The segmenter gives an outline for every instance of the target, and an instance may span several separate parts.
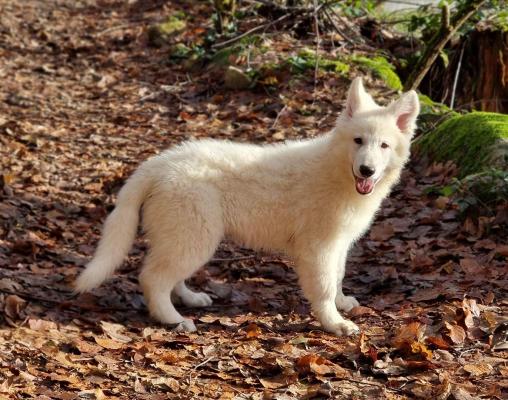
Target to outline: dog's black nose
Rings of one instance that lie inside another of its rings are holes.
[[[374,169],[370,167],[365,165],[361,165],[359,169],[363,177],[367,178],[371,176],[375,173],[375,171]]]

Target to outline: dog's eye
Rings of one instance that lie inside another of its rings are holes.
[[[383,142],[381,145],[382,148],[385,149],[389,147],[389,145],[388,144]]]
[[[357,144],[361,145],[363,142],[362,138],[361,138],[357,137],[359,138],[354,138],[354,142]]]

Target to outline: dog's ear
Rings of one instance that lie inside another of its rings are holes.
[[[370,95],[365,91],[362,81],[363,80],[359,77],[353,80],[349,90],[345,108],[345,115],[351,119],[357,112],[371,108],[377,108],[378,106],[374,101]]]
[[[389,108],[396,118],[396,123],[401,132],[409,134],[412,134],[416,126],[416,119],[420,110],[420,106],[417,93],[413,90],[411,90],[404,94],[396,101],[389,106]]]

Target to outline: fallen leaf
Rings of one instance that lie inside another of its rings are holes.
[[[446,321],[445,320],[445,325],[448,332],[447,334],[451,341],[455,344],[462,344],[464,341],[466,337],[466,333],[464,329],[460,326],[454,323],[450,323]]]
[[[247,326],[246,331],[246,337],[249,338],[255,338],[259,337],[262,333],[262,331],[260,327],[254,323],[251,323]]]
[[[491,348],[494,350],[508,350],[508,322],[503,322],[498,325],[494,330],[492,339]]]
[[[132,341],[130,337],[121,333],[121,332],[125,330],[124,326],[119,324],[111,323],[104,321],[100,321],[103,332],[111,338],[118,342],[123,343],[128,343]]]
[[[377,349],[369,343],[368,339],[365,333],[363,331],[360,335],[359,340],[359,347],[360,353],[364,356],[372,363],[373,363],[378,360],[378,356]]]
[[[369,235],[371,240],[378,241],[386,241],[393,237],[395,233],[393,226],[390,224],[385,224],[379,224],[372,227]]]
[[[94,338],[97,344],[106,349],[115,350],[120,349],[124,347],[124,344],[114,340],[108,338],[96,336],[94,336]]]
[[[400,327],[397,334],[392,341],[395,347],[400,348],[409,345],[414,342],[422,342],[425,336],[426,327],[427,326],[419,322],[411,322],[410,324]]]
[[[467,364],[463,366],[464,370],[466,371],[472,376],[476,377],[488,375],[492,373],[493,372],[493,368],[490,364],[481,362],[477,362],[473,364]]]
[[[5,300],[5,304],[4,311],[7,316],[13,320],[20,319],[20,315],[23,309],[26,307],[27,303],[24,299],[16,295],[8,295]]]
[[[426,360],[428,360],[432,359],[432,353],[423,343],[419,342],[412,342],[410,348],[411,346],[411,352],[415,355],[416,355],[420,356]]]
[[[367,315],[376,315],[376,312],[371,308],[363,306],[355,306],[357,307],[353,307],[349,312],[350,317],[357,317]]]
[[[505,258],[508,257],[508,245],[499,245],[498,247],[497,245],[496,252]]]
[[[332,370],[327,364],[326,366],[327,360],[319,355],[313,354],[308,354],[299,358],[296,363],[297,370],[302,374],[307,374],[311,372],[320,375],[325,375],[332,372]]]
[[[448,350],[450,347],[449,343],[445,341],[442,337],[430,336],[425,339],[427,343],[432,345],[440,349],[444,350]]]
[[[297,374],[280,374],[274,377],[264,378],[259,378],[259,381],[265,389],[278,389],[284,387],[286,387],[291,384],[297,382],[298,378]]]
[[[467,274],[472,275],[480,273],[483,269],[483,268],[475,259],[471,258],[462,258],[459,263],[463,271]]]
[[[29,319],[28,322],[30,329],[40,331],[48,331],[53,329],[57,329],[57,325],[56,323],[52,321],[48,321],[40,319]]]

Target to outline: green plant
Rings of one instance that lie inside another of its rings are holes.
[[[493,215],[496,208],[499,205],[508,203],[508,171],[490,168],[476,174],[472,174],[460,179],[455,179],[448,185],[438,190],[438,193],[447,197],[451,197],[462,215],[487,213]]]
[[[395,67],[384,58],[385,57],[378,56],[371,58],[360,56],[354,56],[350,59],[354,62],[368,69],[380,78],[384,80],[387,86],[395,90],[402,90],[402,84],[399,77],[395,71]]]
[[[339,73],[341,75],[346,75],[349,71],[349,65],[339,60],[334,60],[322,57],[317,57],[315,51],[308,49],[302,49],[297,55],[289,57],[287,61],[293,72],[301,73],[309,69],[314,69],[317,63],[318,68],[327,71],[331,71]]]

